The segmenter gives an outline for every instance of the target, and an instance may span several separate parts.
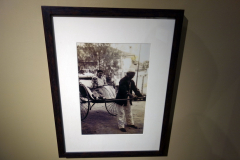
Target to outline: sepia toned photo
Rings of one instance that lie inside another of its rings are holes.
[[[133,44],[111,43],[77,43],[78,74],[79,80],[79,89],[82,135],[99,134],[143,134],[144,122],[145,104],[147,95],[147,87],[149,62],[150,44]]]

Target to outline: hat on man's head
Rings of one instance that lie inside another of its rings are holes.
[[[102,70],[98,70],[97,73],[102,72],[104,72]]]
[[[130,68],[129,68],[128,72],[136,72],[136,68],[135,65],[131,64]]]

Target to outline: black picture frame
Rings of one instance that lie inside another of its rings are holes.
[[[42,12],[45,36],[46,47],[48,62],[50,80],[51,86],[52,100],[54,113],[55,123],[59,157],[75,158],[92,157],[128,157],[151,156],[167,156],[168,154],[170,138],[174,111],[177,92],[178,83],[180,71],[183,52],[183,48],[185,39],[186,31],[186,19],[184,16],[184,10],[151,9],[138,9],[116,8],[102,8],[80,7],[64,7],[42,6]],[[165,102],[163,119],[162,128],[162,133],[161,133],[159,150],[151,151],[148,150],[144,151],[117,151],[83,152],[66,152],[62,113],[61,104],[61,92],[59,86],[58,63],[57,63],[53,21],[53,16],[74,17],[96,17],[105,18],[109,17],[114,18],[130,18],[161,19],[175,19],[175,25],[174,29],[170,62]]]

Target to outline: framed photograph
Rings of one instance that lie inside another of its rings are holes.
[[[178,80],[179,68],[181,61],[181,51],[184,10],[141,9],[107,8],[63,7],[42,6],[42,12],[49,71],[55,122],[59,157],[75,158],[82,157],[124,157],[147,156],[167,156],[168,152]]]

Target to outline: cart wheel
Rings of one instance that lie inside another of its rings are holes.
[[[108,102],[110,103],[105,103],[106,110],[107,110],[110,115],[115,116],[117,115],[117,108],[115,103],[113,102]]]
[[[82,121],[86,118],[88,114],[90,109],[90,105],[89,96],[84,86],[82,85],[79,86],[80,92],[80,101],[81,117],[81,121]]]
[[[80,97],[80,102],[81,116],[81,121],[85,119],[87,116],[89,112],[89,109],[90,103],[88,99],[83,97]]]

